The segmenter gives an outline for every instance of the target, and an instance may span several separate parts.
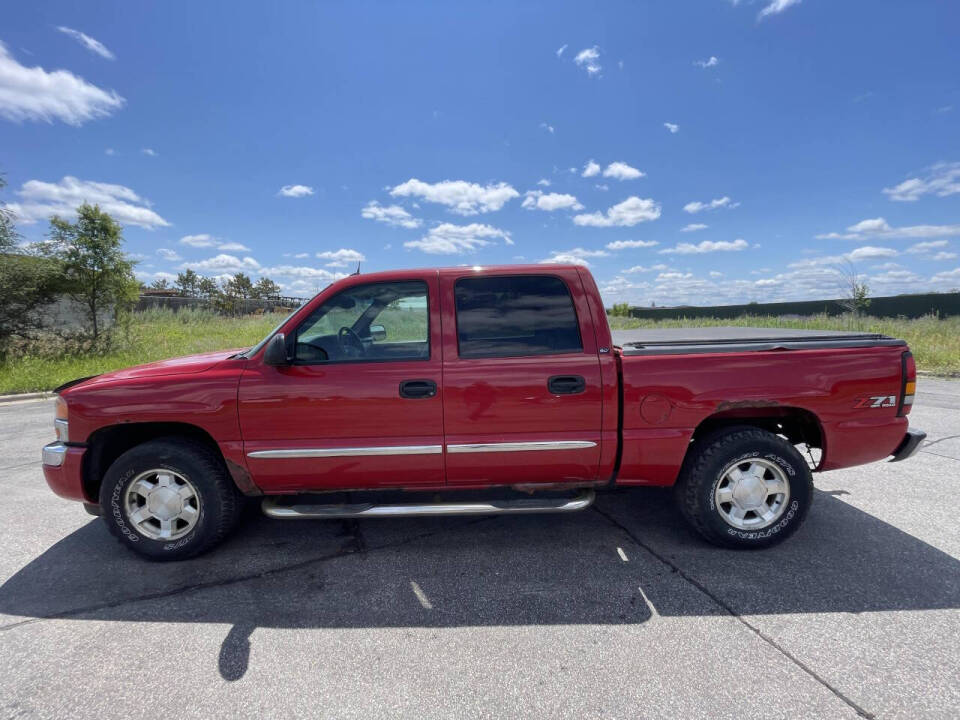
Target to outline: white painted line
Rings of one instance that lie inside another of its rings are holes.
[[[629,560],[623,549],[621,547],[617,547],[617,551],[620,557],[623,562],[629,562]]]
[[[659,613],[647,596],[644,591],[643,588],[638,586],[638,589],[642,597],[650,612],[652,617],[659,617]]]
[[[410,584],[415,595],[423,608],[429,610],[434,608],[424,592],[415,581],[411,581]]]

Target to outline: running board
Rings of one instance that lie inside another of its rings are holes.
[[[458,502],[423,504],[375,504],[371,503],[349,504],[329,504],[307,503],[285,505],[279,504],[277,498],[267,498],[262,501],[262,510],[269,517],[277,519],[322,519],[414,517],[456,515],[482,515],[536,513],[559,513],[579,511],[589,507],[595,500],[595,491],[589,488],[573,498],[530,498],[485,502]]]

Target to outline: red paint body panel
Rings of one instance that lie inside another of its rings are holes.
[[[86,502],[95,504],[99,502],[99,498],[92,498],[87,496],[84,490],[82,480],[82,470],[83,458],[86,451],[84,447],[69,447],[65,454],[63,464],[55,467],[43,465],[43,471],[46,482],[52,491],[57,495],[65,499]]]
[[[895,407],[857,408],[858,398],[900,394],[903,347],[654,355],[624,355],[614,346],[597,286],[584,267],[543,265],[404,271],[355,275],[335,283],[304,305],[278,331],[290,334],[319,305],[348,287],[373,282],[419,280],[428,284],[430,356],[426,360],[372,361],[274,367],[263,364],[263,349],[248,360],[229,351],[174,359],[102,375],[64,390],[71,442],[86,443],[101,428],[132,423],[179,423],[200,428],[216,442],[228,462],[248,472],[256,486],[267,494],[312,490],[400,488],[416,489],[471,488],[500,485],[567,483],[571,486],[615,482],[626,485],[671,485],[676,478],[695,429],[707,419],[769,417],[800,410],[813,417],[823,434],[823,471],[886,458],[902,440],[908,424]],[[458,351],[454,286],[458,278],[479,275],[549,275],[561,279],[570,292],[580,326],[583,352],[528,357],[460,358]],[[44,467],[47,483],[60,496],[85,501],[82,478],[84,448],[70,447],[60,468]],[[250,457],[253,452],[289,450],[388,447],[438,448],[414,454],[281,458]],[[544,441],[592,443],[589,447],[511,452],[451,452],[450,445]],[[547,390],[547,379],[554,375],[582,375],[586,387],[580,394],[558,395]],[[439,389],[433,398],[400,398],[399,383],[411,379],[433,379]]]

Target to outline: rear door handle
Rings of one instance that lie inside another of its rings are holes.
[[[554,394],[577,394],[585,392],[586,388],[586,383],[584,377],[577,375],[561,375],[550,377],[547,382],[548,391]]]
[[[401,382],[399,386],[399,395],[404,398],[416,399],[417,398],[427,398],[434,397],[437,392],[437,385],[433,380],[417,379],[415,380],[409,380]]]

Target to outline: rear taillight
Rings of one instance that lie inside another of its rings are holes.
[[[916,388],[916,365],[912,355],[909,351],[902,354],[902,385],[899,405],[898,408],[898,416],[905,416],[910,413],[914,399]]]

